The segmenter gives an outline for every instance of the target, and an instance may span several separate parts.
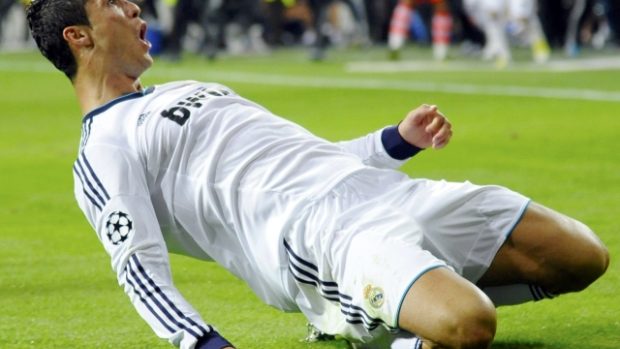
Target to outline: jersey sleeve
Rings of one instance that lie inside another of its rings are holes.
[[[410,158],[422,150],[406,142],[399,134],[396,126],[389,126],[353,140],[343,141],[337,143],[342,149],[359,157],[365,165],[379,168],[396,169],[400,167]]]
[[[167,250],[150,197],[144,171],[139,161],[123,149],[106,146],[92,146],[82,151],[74,165],[75,193],[79,204],[111,259],[112,268],[116,273],[118,282],[128,296],[137,311],[159,337],[164,338],[174,345],[183,349],[219,349],[231,345],[210,326],[206,324],[197,312],[183,297],[173,284]]]

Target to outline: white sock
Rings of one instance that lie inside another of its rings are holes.
[[[422,340],[412,334],[405,331],[401,331],[396,334],[389,334],[370,343],[350,343],[353,349],[387,349],[385,348],[394,349],[422,349]]]
[[[390,349],[421,349],[422,347],[422,340],[416,337],[411,337],[407,338],[399,337],[401,338],[396,338],[392,343],[390,347]]]

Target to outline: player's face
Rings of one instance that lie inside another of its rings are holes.
[[[86,5],[86,10],[91,24],[95,53],[103,61],[104,69],[114,72],[118,72],[137,79],[153,62],[152,58],[149,53],[150,44],[146,39],[146,22],[140,18],[140,8],[133,2],[126,0],[89,0]]]

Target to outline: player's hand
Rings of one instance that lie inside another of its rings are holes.
[[[398,129],[401,136],[409,143],[420,148],[427,148],[431,147],[435,149],[440,149],[446,146],[449,142],[452,136],[451,124],[447,118],[438,110],[437,106],[424,104],[408,113],[404,120],[399,124]]]

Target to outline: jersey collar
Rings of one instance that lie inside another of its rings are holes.
[[[119,103],[129,100],[142,97],[151,93],[155,90],[155,86],[151,86],[144,90],[127,94],[116,98],[99,107],[96,108],[85,115],[82,122],[85,122],[90,119],[91,119],[95,116],[104,112],[113,106]]]

